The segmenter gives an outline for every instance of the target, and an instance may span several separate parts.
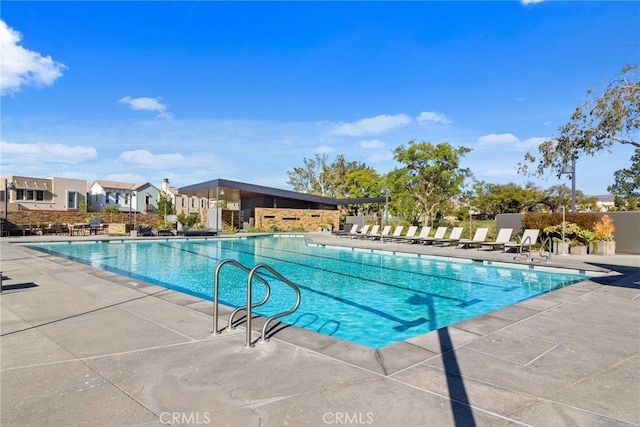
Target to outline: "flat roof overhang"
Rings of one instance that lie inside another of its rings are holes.
[[[179,193],[185,195],[230,201],[237,201],[241,199],[257,198],[266,196],[315,203],[321,205],[331,205],[336,206],[352,204],[381,203],[386,201],[386,197],[347,199],[339,199],[321,196],[257,185],[222,179],[217,179],[179,188]]]

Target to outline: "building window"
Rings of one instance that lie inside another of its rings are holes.
[[[115,195],[115,203],[118,204],[119,204],[119,199],[120,195],[121,194],[117,193]]]
[[[44,190],[33,190],[17,189],[16,194],[17,200],[38,201],[44,201]]]
[[[110,203],[110,192],[106,192],[105,195],[105,203],[108,204]]]
[[[73,191],[68,191],[67,194],[67,208],[70,209],[77,209],[77,192]]]

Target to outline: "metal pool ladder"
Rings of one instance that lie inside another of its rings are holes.
[[[213,334],[219,334],[222,332],[218,328],[219,285],[219,274],[221,269],[224,265],[229,264],[239,268],[248,274],[247,285],[247,305],[235,309],[230,315],[228,324],[230,329],[234,329],[233,319],[238,312],[246,310],[246,338],[244,347],[249,348],[253,346],[251,338],[252,331],[251,327],[252,321],[252,309],[266,303],[271,295],[271,289],[269,283],[261,276],[256,273],[262,269],[266,270],[278,279],[292,288],[296,294],[296,301],[292,308],[283,312],[273,315],[266,319],[262,329],[260,342],[267,342],[266,332],[269,325],[272,321],[284,316],[291,314],[297,310],[301,301],[301,294],[298,286],[287,279],[271,267],[266,264],[261,263],[256,265],[250,269],[233,259],[225,259],[219,263],[215,270],[213,290]],[[261,301],[252,303],[252,290],[254,277],[262,283],[266,289],[265,296]]]
[[[546,258],[546,263],[551,263],[551,256],[553,248],[553,245],[551,237],[549,235],[543,242],[540,247],[539,252],[539,253],[542,258]],[[544,248],[547,243],[548,241],[549,246],[549,250],[548,255],[543,254],[543,252]]]

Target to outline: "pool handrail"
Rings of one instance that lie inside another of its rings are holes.
[[[222,331],[218,330],[219,296],[219,273],[222,267],[227,264],[231,264],[239,268],[249,274],[252,270],[233,259],[228,258],[221,261],[216,268],[214,275],[213,296],[213,327],[212,334],[218,335]],[[267,281],[258,275],[257,278],[266,286],[266,294],[263,300],[254,304],[254,307],[266,303],[270,295],[270,287]],[[233,329],[233,318],[238,311],[244,309],[244,307],[240,307],[232,312],[229,318],[228,327]]]
[[[551,236],[548,236],[543,242],[540,247],[539,252],[539,253],[542,258],[546,258],[546,263],[551,263],[551,256],[553,249],[553,245]],[[549,243],[549,250],[548,255],[543,254],[543,251],[545,246],[548,241]]]
[[[296,294],[296,301],[293,307],[286,311],[267,318],[263,326],[261,334],[260,342],[266,342],[266,331],[270,322],[278,318],[291,314],[296,311],[300,304],[301,300],[301,294],[298,286],[287,279],[267,264],[261,263],[253,267],[250,272],[247,281],[247,303],[246,310],[247,314],[246,329],[246,338],[244,348],[249,348],[253,346],[251,340],[252,331],[251,329],[252,317],[251,308],[252,310],[251,298],[253,277],[254,277],[259,269],[265,269],[294,290]]]

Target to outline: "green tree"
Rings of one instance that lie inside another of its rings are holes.
[[[465,147],[454,147],[448,143],[441,143],[436,145],[426,142],[420,142],[410,141],[407,146],[401,145],[394,150],[394,159],[405,166],[394,170],[394,180],[405,183],[407,191],[413,198],[420,208],[421,218],[426,222],[452,197],[460,194],[464,180],[472,175],[468,168],[460,168],[460,159],[472,150]]]
[[[157,212],[161,215],[165,216],[168,215],[172,215],[176,213],[176,210],[173,205],[172,199],[169,195],[164,192],[160,192],[160,196],[159,196]]]
[[[181,225],[183,230],[189,229],[200,223],[200,215],[196,213],[192,213],[187,216],[184,212],[180,212],[177,216],[177,220]]]
[[[416,225],[420,224],[422,217],[422,209],[415,201],[411,193],[409,192],[408,187],[410,176],[404,169],[398,169],[390,171],[387,175],[386,180],[391,194],[390,210],[390,214],[397,218],[401,218],[411,224]]]
[[[304,166],[300,167],[296,167],[291,171],[286,171],[289,178],[287,182],[295,191],[325,196],[328,188],[327,187],[326,179],[328,167],[327,162],[328,158],[327,154],[322,154],[316,153],[314,157],[310,159],[304,158],[303,160]]]
[[[474,184],[474,189],[475,195],[472,200],[471,203],[479,212],[493,218],[498,214],[505,213],[521,213],[534,204],[540,199],[541,193],[539,189],[529,182],[524,188],[514,183],[502,184],[494,184],[481,181]]]
[[[626,199],[633,198],[640,198],[640,149],[636,149],[633,156],[631,158],[631,165],[629,168],[616,171],[614,175],[615,183],[606,189],[612,194]]]
[[[602,93],[598,95],[590,88],[587,93],[587,100],[577,108],[571,117],[571,121],[559,129],[559,136],[548,139],[538,146],[538,154],[526,153],[524,163],[519,164],[519,170],[523,173],[529,173],[527,163],[535,163],[535,169],[533,174],[542,176],[547,169],[551,169],[559,176],[564,166],[570,163],[573,158],[578,158],[582,155],[591,156],[617,143],[631,145],[640,148],[640,143],[634,140],[640,127],[640,64],[624,66],[621,73],[611,80]]]

